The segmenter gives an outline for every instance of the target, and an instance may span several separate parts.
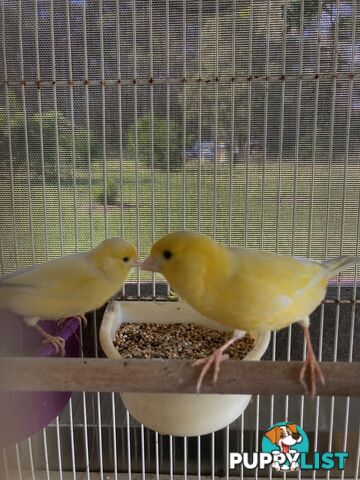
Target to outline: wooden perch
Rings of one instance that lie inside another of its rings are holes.
[[[23,357],[11,358],[0,358],[0,390],[45,391],[104,391],[174,393],[195,393],[195,386],[200,369],[192,367],[192,360],[160,360],[156,359],[146,360],[121,360],[86,358],[81,359],[65,358],[27,358]],[[303,388],[299,381],[299,374],[302,362],[277,362],[263,361],[259,362],[228,360],[222,364],[218,383],[213,386],[210,375],[206,376],[201,393],[246,394],[304,394]],[[360,396],[360,363],[324,362],[320,364],[326,380],[325,385],[318,385],[317,393],[321,395],[352,396]]]

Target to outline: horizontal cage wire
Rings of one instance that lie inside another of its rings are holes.
[[[144,259],[154,241],[170,231],[188,229],[205,233],[224,245],[252,248],[321,260],[344,254],[359,255],[360,191],[360,9],[357,0],[71,0],[0,0],[1,53],[0,58],[0,275],[72,253],[89,250],[107,237],[120,236],[134,244]],[[360,446],[359,399],[355,397],[309,397],[293,395],[254,395],[246,411],[232,425],[208,435],[184,438],[159,434],[139,423],[128,413],[117,392],[74,393],[64,411],[36,435],[0,451],[0,470],[3,479],[112,479],[242,478],[270,478],[282,475],[270,469],[230,468],[229,452],[260,452],[264,432],[276,422],[289,421],[302,427],[309,437],[311,452],[349,452],[345,471],[308,470],[286,474],[298,478],[359,478]],[[321,361],[360,362],[358,275],[355,267],[330,280],[327,296],[311,317],[311,332],[316,354]],[[130,275],[118,298],[125,300],[174,300],[174,295],[167,284],[152,273],[137,270]],[[263,360],[302,360],[306,355],[299,327],[291,327],[274,333]],[[104,310],[90,313],[87,328],[81,328],[81,356],[104,357],[98,334]]]

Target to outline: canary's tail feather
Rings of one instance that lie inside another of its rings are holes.
[[[349,255],[344,255],[328,260],[324,260],[323,264],[331,276],[335,275],[339,273],[346,268],[356,264],[356,263],[360,263],[360,257],[348,256]]]

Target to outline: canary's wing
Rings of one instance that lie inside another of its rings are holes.
[[[326,284],[327,272],[326,268],[320,263],[298,258],[278,255],[269,253],[242,249],[232,249],[233,257],[233,272],[229,279],[227,290],[232,296],[232,301],[239,310],[244,312],[249,317],[259,319],[276,315],[307,297],[308,293],[320,286],[320,297]]]
[[[33,295],[52,297],[59,297],[63,296],[67,298],[74,296],[84,287],[89,286],[99,281],[99,277],[102,275],[91,261],[83,254],[75,254],[42,264],[31,267],[2,277],[0,281],[0,289],[6,290],[15,294],[25,293]]]

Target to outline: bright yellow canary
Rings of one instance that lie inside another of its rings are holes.
[[[360,261],[357,257],[342,256],[322,262],[306,259],[241,248],[226,248],[206,236],[187,231],[181,231],[166,235],[153,245],[150,256],[142,263],[141,269],[159,272],[164,275],[176,292],[203,315],[235,329],[233,338],[216,351],[207,359],[197,360],[196,365],[204,364],[197,386],[199,391],[204,375],[214,363],[214,381],[216,381],[221,361],[228,357],[222,354],[228,346],[248,332],[278,330],[298,321],[303,328],[307,346],[307,355],[299,378],[304,383],[305,372],[309,369],[311,394],[315,394],[317,376],[324,383],[324,378],[314,355],[308,328],[309,324],[309,316],[325,297],[328,279],[343,269]]]
[[[7,310],[23,317],[25,322],[30,326],[34,327],[59,351],[64,355],[64,342],[62,338],[49,335],[36,323],[40,320],[57,320],[75,316],[82,317],[86,312],[99,308],[113,295],[120,289],[131,268],[139,264],[136,248],[121,238],[111,238],[104,241],[95,248],[87,252],[66,256],[3,276],[0,280],[0,310]]]

